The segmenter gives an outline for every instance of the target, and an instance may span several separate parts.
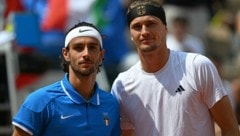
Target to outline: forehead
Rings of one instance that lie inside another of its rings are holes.
[[[81,43],[90,44],[95,44],[100,46],[100,43],[96,38],[87,36],[81,36],[73,38],[70,42],[70,44],[77,44]]]

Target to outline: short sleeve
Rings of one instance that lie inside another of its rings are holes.
[[[197,55],[199,56],[196,56],[193,62],[195,67],[195,77],[198,89],[200,90],[202,94],[202,98],[205,102],[208,107],[209,108],[213,107],[215,103],[217,103],[223,96],[227,95],[227,93],[224,87],[220,76],[215,66],[207,57],[201,55]]]
[[[28,97],[27,98],[21,106],[17,113],[14,117],[12,123],[16,126],[31,134],[36,135],[40,135],[41,130],[42,130],[44,125],[44,121],[46,121],[46,117],[47,113],[45,109],[46,109],[44,105],[42,104],[41,103],[41,97],[35,97],[37,96],[32,94]]]

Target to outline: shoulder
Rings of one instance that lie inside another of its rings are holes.
[[[214,66],[214,65],[211,60],[207,57],[203,55],[199,54],[191,53],[190,52],[186,59],[186,61],[187,61],[194,64],[194,65],[199,67],[206,66]]]
[[[97,91],[99,92],[100,104],[101,106],[106,107],[108,108],[106,109],[112,109],[112,112],[118,111],[119,107],[119,104],[116,98],[117,97],[114,97],[112,93],[101,90]]]
[[[40,110],[40,111],[50,103],[50,102],[64,92],[62,90],[61,92],[61,87],[60,82],[57,82],[52,84],[41,88],[35,91],[28,95],[23,104],[23,106],[32,110]]]
[[[190,64],[199,65],[212,63],[210,59],[207,57],[201,54],[197,53],[182,52],[176,51],[171,50],[171,56],[172,56],[174,60],[176,60],[180,62],[184,62],[188,64]]]
[[[139,70],[141,69],[141,65],[139,60],[137,63],[132,66],[127,70],[123,72],[122,72],[118,75],[117,79],[126,80],[131,77],[135,77],[132,75],[137,75],[137,73],[141,72]]]
[[[200,79],[196,82],[201,82],[200,80],[206,80],[208,77],[209,79],[218,75],[218,71],[216,67],[212,61],[207,57],[203,55],[194,53],[187,53],[186,57],[186,61],[185,61],[184,65],[186,72],[190,74],[193,78],[194,79]]]
[[[98,91],[100,99],[101,101],[105,100],[103,101],[108,101],[114,103],[118,102],[117,101],[115,97],[110,93],[110,92],[100,89]]]
[[[193,71],[198,72],[196,71],[201,70],[206,69],[204,70],[211,69],[215,69],[215,66],[209,58],[201,54],[195,53],[180,52],[176,51],[171,51],[171,57],[172,61],[171,63],[175,66],[182,67],[188,71]]]
[[[113,84],[114,87],[119,86],[117,87],[122,86],[124,85],[122,84],[127,84],[131,82],[135,79],[139,77],[137,76],[141,75],[139,74],[141,71],[141,66],[140,61],[138,62],[134,65],[129,68],[129,69],[125,71],[120,73],[115,80]]]

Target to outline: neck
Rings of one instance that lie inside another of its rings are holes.
[[[166,48],[167,49],[163,49],[157,52],[150,53],[146,54],[141,54],[140,57],[141,62],[143,70],[147,72],[152,73],[159,71],[160,69],[164,67],[167,62],[169,58],[169,56],[170,50]]]
[[[96,76],[97,75],[93,76],[95,75],[89,76],[82,76],[80,77],[78,76],[74,73],[69,73],[69,80],[70,82],[80,95],[87,100],[88,100],[93,96],[94,92],[94,88]]]

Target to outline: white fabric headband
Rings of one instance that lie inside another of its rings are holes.
[[[100,42],[101,47],[102,49],[102,38],[100,34],[95,28],[87,26],[81,26],[76,28],[75,28],[68,33],[65,39],[65,47],[67,47],[70,41],[74,38],[78,37],[82,37],[87,36],[95,38]]]

